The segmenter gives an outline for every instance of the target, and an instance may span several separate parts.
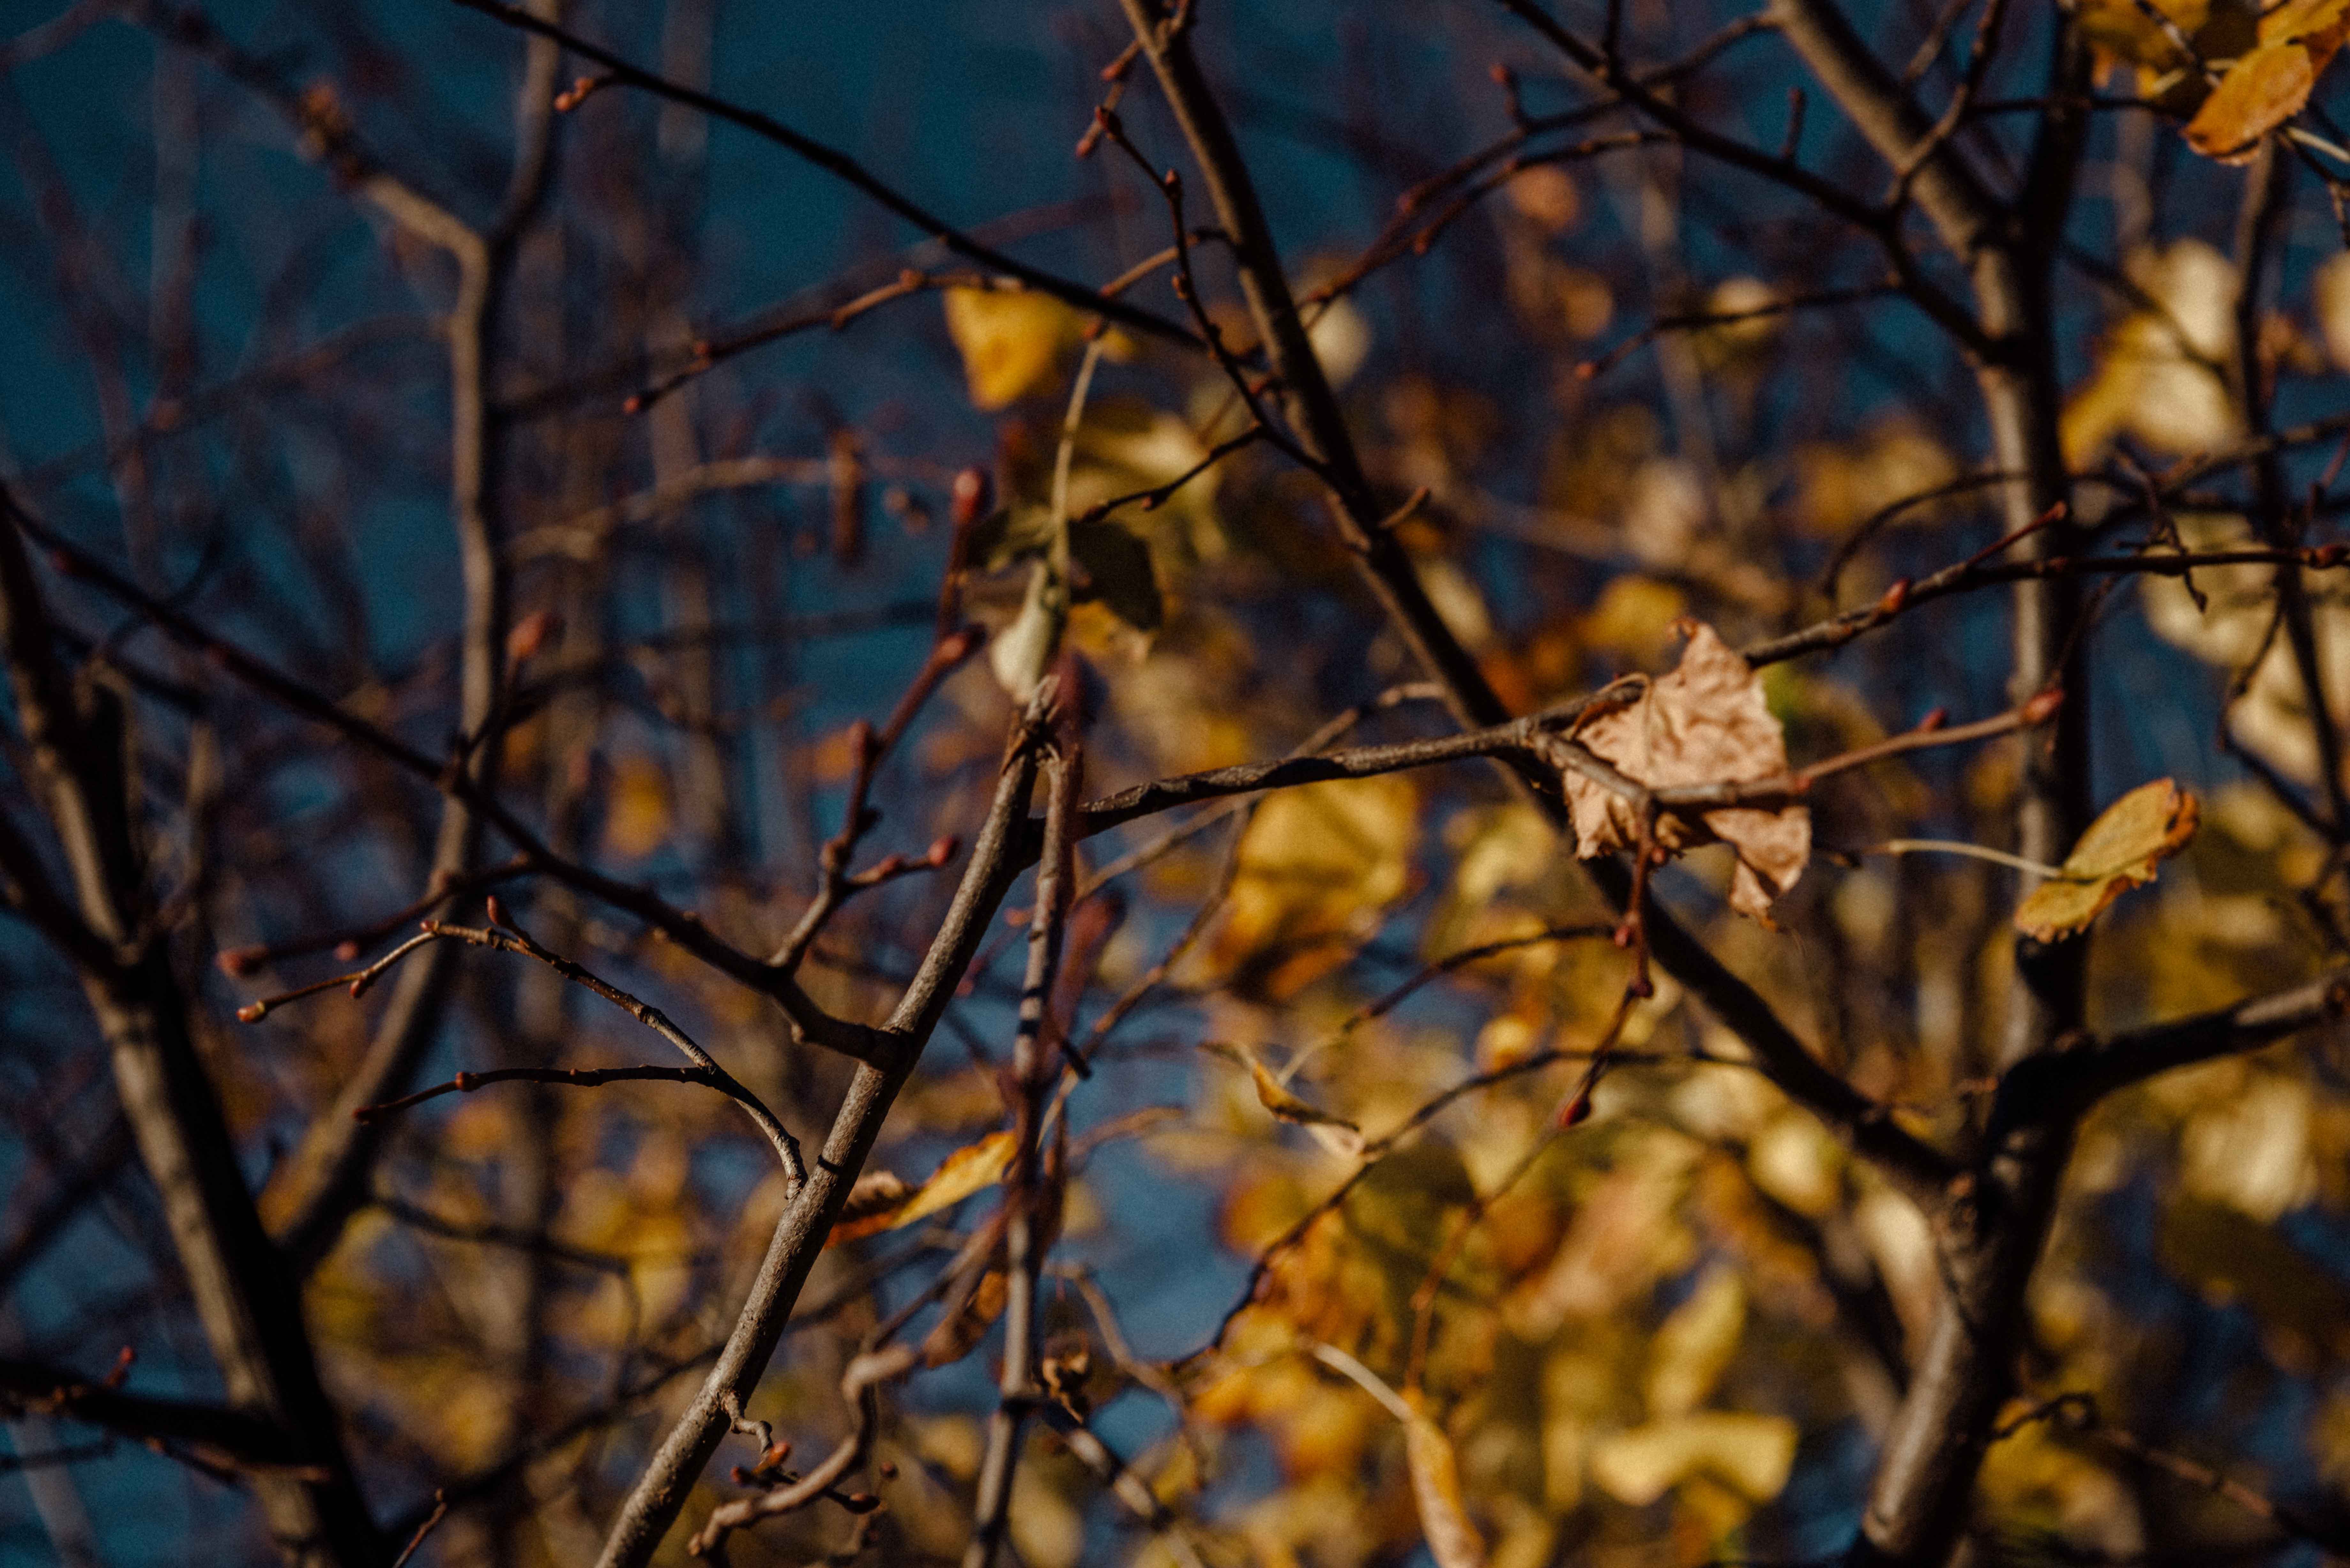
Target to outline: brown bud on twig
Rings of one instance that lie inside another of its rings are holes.
[[[992,498],[992,483],[986,471],[974,466],[965,468],[958,472],[952,483],[950,517],[953,526],[959,530],[968,530],[988,514]]]
[[[519,665],[542,650],[548,642],[560,634],[563,624],[560,616],[550,610],[541,609],[522,618],[511,628],[506,639],[505,650],[510,665]]]

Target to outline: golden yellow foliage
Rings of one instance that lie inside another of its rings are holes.
[[[2167,778],[2137,787],[2114,803],[2089,826],[2055,876],[2041,883],[2015,911],[2015,928],[2042,941],[2053,941],[2078,934],[2123,892],[2153,881],[2159,862],[2179,852],[2194,836],[2198,822],[2198,798]]]
[[[666,771],[658,761],[645,755],[629,755],[615,764],[603,836],[607,852],[625,859],[641,858],[658,849],[670,835],[672,820],[671,797]]]
[[[1257,813],[1243,845],[1227,912],[1209,947],[1210,962],[1218,971],[1243,969],[1242,980],[1277,996],[1289,995],[1337,966],[1368,930],[1367,920],[1403,894],[1410,883],[1410,857],[1419,839],[1416,785],[1400,774],[1322,784],[1274,795]]]
[[[1750,1502],[1768,1501],[1783,1488],[1791,1470],[1798,1436],[1794,1422],[1782,1416],[1711,1410],[1667,1418],[1601,1438],[1589,1461],[1594,1480],[1617,1501],[1638,1507],[1655,1501],[1675,1487],[1700,1475],[1725,1482]]]
[[[999,1131],[949,1154],[927,1180],[911,1189],[886,1171],[875,1171],[861,1179],[826,1245],[831,1245],[910,1224],[950,1207],[1001,1180],[1015,1153],[1016,1140],[1010,1131]]]
[[[2197,151],[2224,162],[2247,161],[2262,137],[2303,109],[2319,77],[2350,33],[2350,0],[2286,0],[2260,16],[2256,47],[2232,62],[2184,130],[2187,140]]]
[[[1075,309],[1050,296],[1032,291],[959,287],[946,290],[942,299],[949,333],[963,359],[972,402],[982,410],[999,410],[1041,389],[1056,375],[1063,354],[1081,340],[1086,318]]]

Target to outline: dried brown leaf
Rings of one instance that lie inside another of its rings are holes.
[[[1759,676],[1709,625],[1684,620],[1688,641],[1677,670],[1652,681],[1638,701],[1606,711],[1582,727],[1575,738],[1632,781],[1657,789],[1697,784],[1756,782],[1786,774],[1788,767],[1783,727],[1767,707]],[[1807,807],[1790,805],[1775,809],[1735,807],[1700,813],[1695,820],[1667,815],[1657,822],[1656,843],[1672,852],[1715,841],[1730,845],[1739,857],[1729,899],[1732,907],[1768,924],[1770,904],[1794,886],[1808,859],[1812,835]],[[1569,772],[1563,780],[1582,857],[1638,846],[1642,825],[1634,804],[1596,782]]]

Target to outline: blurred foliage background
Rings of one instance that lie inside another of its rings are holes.
[[[362,1490],[397,1541],[456,1501],[419,1552],[443,1563],[581,1562],[724,1334],[785,1197],[765,1145],[723,1098],[694,1087],[515,1083],[408,1111],[322,1200],[329,1149],[359,1104],[482,1070],[661,1059],[643,1030],[552,971],[454,949],[412,960],[359,1002],[332,993],[236,1023],[239,1005],[377,957],[452,882],[469,925],[505,853],[426,783],[159,636],[153,604],[226,638],[436,759],[470,736],[466,763],[557,850],[688,909],[743,948],[785,940],[879,725],[934,645],[941,601],[992,635],[951,669],[873,778],[868,853],[910,865],[840,910],[800,976],[819,1003],[876,1018],[912,973],[994,784],[1060,515],[1091,794],[1346,740],[1408,740],[1446,728],[1332,532],[1317,485],[1263,441],[1201,358],[993,276],[741,129],[595,81],[490,18],[441,6],[0,5],[0,456],[17,503],[147,596],[146,609],[44,556],[47,590],[80,680],[120,693],[147,883],[262,1220],[286,1240]],[[1017,1470],[1010,1542],[1028,1568],[1080,1562],[1355,1565],[1814,1560],[1849,1540],[1940,1290],[1935,1232],[1912,1201],[1752,1068],[1744,1045],[1664,976],[1619,1017],[1630,958],[1557,835],[1500,773],[1471,764],[1322,784],[1152,818],[1087,843],[1061,1017],[1097,1069],[1068,1098],[1058,1228],[1040,1326],[1066,1427],[1087,1427],[1143,1481],[1142,1509],[1041,1427]],[[1394,531],[1444,621],[1515,711],[1672,668],[1685,616],[1735,648],[1963,560],[2002,535],[1968,356],[1886,278],[1886,256],[1815,203],[1635,130],[1501,7],[1202,5],[1195,40],[1255,167],[1293,282],[1375,482],[1426,499]],[[2313,1562],[2350,1537],[2350,1062],[2337,1029],[2150,1079],[2083,1125],[2030,1299],[2021,1413],[2075,1395],[1993,1444],[1980,1480],[1974,1551],[2021,1560]],[[2102,49],[2087,147],[2057,247],[2054,346],[2080,526],[2114,549],[2255,537],[2242,465],[2158,487],[2263,429],[2334,422],[2287,447],[2283,480],[2303,540],[2335,537],[2350,265],[2323,170],[2279,151],[2282,214],[2249,254],[2244,169],[2182,136],[2176,36],[2251,20],[2200,0],[2069,8]],[[2115,577],[2087,631],[2098,802],[2169,776],[2200,796],[2200,832],[2150,888],[2098,919],[2089,1024],[2100,1034],[2272,991],[2346,955],[2340,760],[2322,753],[2265,564]],[[1160,196],[1116,145],[1079,154],[1128,33],[1114,7],[572,5],[564,24],[670,76],[772,111],[972,232],[1049,272],[1106,281],[1169,242]],[[1814,853],[1767,928],[1726,909],[1719,847],[1660,869],[1657,895],[1789,1019],[1820,1059],[1923,1136],[1955,1142],[1982,1122],[2028,885],[2012,867],[1895,841],[2009,847],[2026,736],[1895,759],[1825,781],[1809,797]],[[921,1367],[884,1394],[870,1466],[878,1513],[823,1505],[732,1541],[735,1563],[960,1558],[988,1411],[1002,1277],[941,1278],[1000,1199],[1024,940],[1001,919],[889,1123],[858,1201],[876,1222],[826,1251],[753,1407],[813,1459],[853,1419],[843,1370],[879,1324],[920,1305]],[[69,958],[24,922],[0,922],[0,1352],[192,1400],[222,1390]],[[70,1563],[257,1561],[264,1527],[234,1475],[23,1404],[10,1425],[0,1556]],[[1796,764],[2007,707],[2006,607],[1996,593],[1948,597],[1760,679]],[[538,940],[660,1007],[814,1144],[847,1073],[716,971],[621,910],[534,876],[498,895]],[[1743,6],[1649,0],[1605,8],[1643,63],[1678,62],[1673,103],[1875,200],[1883,167]],[[2021,8],[1962,135],[1995,175],[2028,156],[2057,8]],[[1939,104],[1966,78],[1972,24],[1889,0],[1856,24]],[[2350,722],[2350,596],[2337,572],[2306,578],[2321,700]],[[1145,71],[1120,91],[1133,143],[1160,168],[1183,146]],[[1237,353],[1255,332],[1213,243],[1197,244],[1203,306]],[[0,805],[26,833],[37,822],[27,747],[12,729]],[[468,665],[467,583],[496,579],[494,659]],[[490,241],[479,301],[432,210]],[[735,1438],[686,1510],[704,1516],[756,1452]],[[1604,1036],[1619,1064],[1557,1126],[1583,1061]],[[1179,317],[1161,264],[1128,297]]]

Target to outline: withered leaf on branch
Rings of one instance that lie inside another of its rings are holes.
[[[1689,639],[1677,670],[1652,681],[1638,701],[1603,712],[1576,731],[1575,738],[1632,781],[1654,789],[1701,784],[1757,782],[1785,775],[1788,766],[1783,727],[1767,707],[1761,680],[1742,658],[1703,622],[1679,622]],[[1770,904],[1794,886],[1808,859],[1812,840],[1808,808],[1792,804],[1779,808],[1737,807],[1702,812],[1690,818],[1667,814],[1656,823],[1655,842],[1673,853],[1714,841],[1730,845],[1738,857],[1729,898],[1732,907],[1769,925]],[[1581,857],[1635,848],[1643,826],[1635,804],[1597,783],[1569,771],[1563,779]]]
[[[2154,881],[2158,863],[2181,850],[2192,837],[2199,821],[2198,798],[2166,777],[2135,788],[2119,798],[2089,826],[2055,876],[2034,888],[2014,913],[2016,929],[2045,943],[2079,934],[2122,893]]]
[[[1001,1130],[949,1155],[931,1176],[918,1187],[910,1188],[889,1171],[874,1171],[859,1179],[827,1242],[828,1246],[908,1225],[947,1208],[1000,1180],[1015,1152],[1014,1134]]]

